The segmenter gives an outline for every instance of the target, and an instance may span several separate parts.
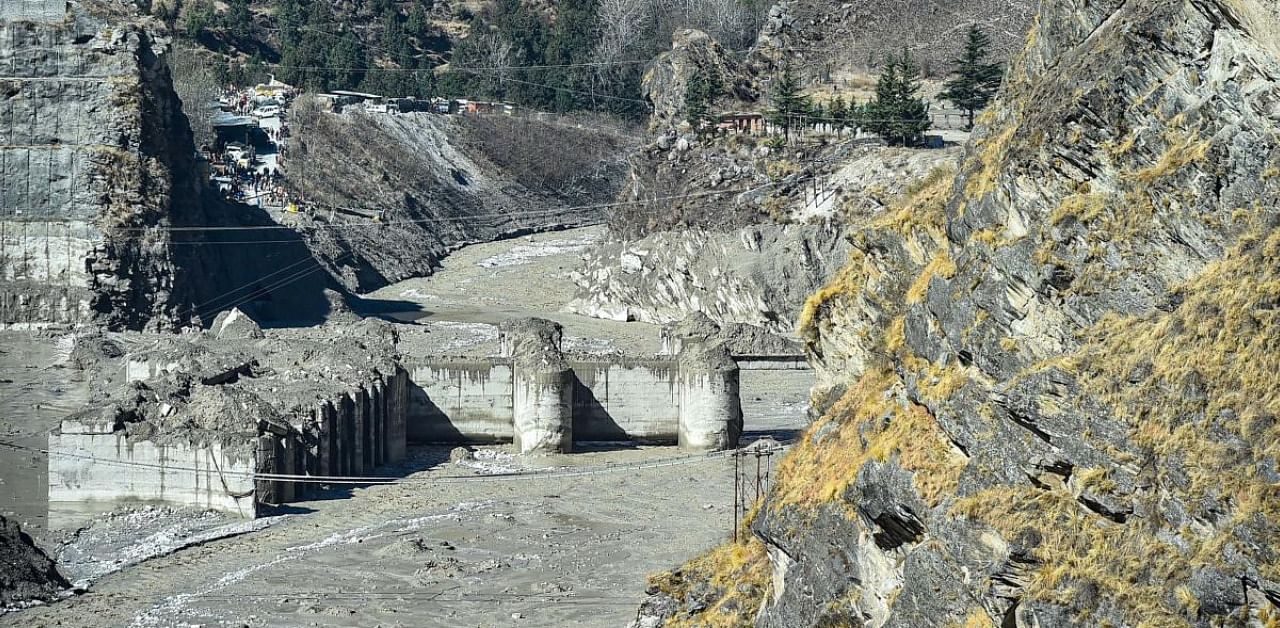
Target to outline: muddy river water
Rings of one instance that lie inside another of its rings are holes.
[[[65,569],[92,581],[87,592],[54,604],[0,616],[0,625],[70,626],[624,626],[634,618],[649,573],[670,568],[727,537],[733,522],[734,462],[729,457],[692,455],[672,447],[640,447],[622,444],[571,454],[523,460],[502,446],[483,449],[476,461],[450,464],[446,447],[416,447],[408,460],[380,473],[403,478],[396,484],[365,486],[331,485],[314,500],[293,504],[253,526],[205,513],[143,508],[96,518],[76,536],[68,530],[46,532],[43,458],[0,450],[0,509],[39,531],[37,536],[54,542]],[[396,315],[433,328],[433,344],[481,351],[497,337],[492,325],[510,316],[539,315],[563,322],[568,342],[597,351],[658,351],[657,327],[590,319],[558,312],[573,294],[568,277],[582,248],[601,235],[600,229],[585,229],[467,247],[449,258],[440,274],[387,287],[370,297],[413,304]],[[59,416],[86,403],[76,370],[56,366],[67,359],[58,337],[6,332],[3,396],[2,440],[38,445]],[[744,400],[749,440],[764,435],[785,437],[804,427],[808,376],[789,373]]]

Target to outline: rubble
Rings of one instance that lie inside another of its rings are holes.
[[[70,585],[57,570],[53,562],[16,523],[0,515],[0,615],[7,608],[50,599]]]

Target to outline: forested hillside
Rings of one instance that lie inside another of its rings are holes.
[[[563,2],[539,2],[532,0],[496,0],[489,2],[362,0],[231,0],[225,4],[206,0],[158,0],[151,12],[170,24],[185,40],[184,48],[221,81],[247,83],[274,74],[278,79],[313,90],[354,89],[399,96],[448,96],[497,99],[545,110],[564,111],[591,109],[638,117],[649,111],[639,88],[644,64],[670,45],[673,31],[691,26],[705,31],[736,50],[745,50],[753,44],[768,6],[765,0],[570,0]]]

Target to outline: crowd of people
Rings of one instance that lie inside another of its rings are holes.
[[[204,148],[204,155],[210,165],[210,180],[227,199],[267,208],[280,208],[292,205],[285,184],[284,163],[286,159],[289,127],[284,115],[296,91],[291,87],[273,81],[264,85],[241,89],[229,86],[217,100],[223,115],[239,118],[228,120],[219,130],[215,146]]]

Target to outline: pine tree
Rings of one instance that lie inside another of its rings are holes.
[[[210,0],[197,0],[187,11],[184,26],[188,37],[193,40],[198,39],[202,31],[213,26],[216,19],[214,7]]]
[[[841,95],[836,95],[829,104],[827,114],[830,123],[839,138],[843,129],[846,124],[849,113],[849,109]]]
[[[343,89],[355,89],[364,78],[365,56],[359,41],[351,31],[346,31],[332,48],[328,50],[327,63],[332,73],[331,79],[334,86]]]
[[[999,63],[986,63],[991,42],[989,37],[975,24],[969,28],[965,49],[961,57],[953,62],[952,77],[944,84],[944,90],[939,97],[950,102],[966,113],[967,129],[973,130],[976,112],[986,107],[994,96],[999,87],[1003,72]]]
[[[247,41],[252,33],[253,22],[248,0],[231,0],[227,13],[223,17],[223,26],[234,40],[238,43]]]
[[[701,68],[696,68],[686,87],[685,94],[685,117],[695,132],[701,132],[703,122],[710,120],[710,103],[714,95],[712,91],[712,81]]]
[[[791,73],[789,69],[785,69],[782,75],[778,78],[773,87],[772,99],[774,107],[768,114],[770,122],[783,128],[785,139],[790,140],[791,130],[809,110],[809,99],[800,93],[800,86],[798,81]]]
[[[890,57],[888,64],[878,79],[875,100],[867,104],[863,111],[862,126],[892,144],[913,145],[920,143],[923,134],[931,125],[927,105],[918,96],[921,72],[905,48],[900,56]]]
[[[430,24],[426,9],[422,3],[419,2],[414,4],[409,13],[407,21],[405,25],[405,31],[421,43],[425,42],[430,34]]]

